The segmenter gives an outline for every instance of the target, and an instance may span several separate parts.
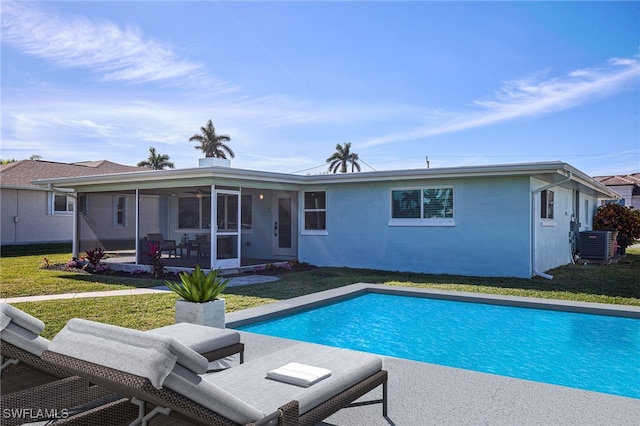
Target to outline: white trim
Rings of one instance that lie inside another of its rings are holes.
[[[318,189],[307,189],[300,191],[300,220],[301,222],[300,231],[302,235],[328,235],[328,224],[329,208],[328,191],[326,188]],[[325,229],[306,229],[306,220],[305,213],[308,212],[325,212]],[[305,209],[305,194],[315,192],[317,193],[322,192],[324,193],[324,202],[325,206],[324,209]]]
[[[76,202],[75,198],[69,195],[62,194],[54,192],[49,192],[48,197],[48,214],[58,216],[69,216],[73,215],[76,209]],[[60,197],[65,197],[65,206],[66,210],[62,211],[55,210],[55,198],[59,196]],[[68,209],[69,205],[69,201],[71,201],[72,209],[70,210]]]
[[[555,227],[557,226],[557,222],[553,219],[541,219],[540,226],[543,227]]]
[[[451,227],[456,226],[455,219],[392,219],[388,221],[388,226],[397,227]]]
[[[304,230],[304,228],[301,232],[301,235],[308,235],[325,236],[329,234],[327,230]]]
[[[455,220],[456,214],[457,192],[454,184],[444,184],[440,185],[430,185],[403,187],[393,187],[389,189],[389,217],[388,226],[429,227],[429,226],[442,227],[447,227],[456,226]],[[434,189],[450,189],[453,191],[452,197],[453,207],[453,218],[424,218],[424,203],[423,199],[425,190]],[[393,218],[393,191],[420,191],[420,197],[419,203],[420,211],[420,218]]]
[[[113,195],[113,228],[125,228],[128,226],[127,219],[128,201],[128,197],[124,195]],[[122,214],[122,223],[118,223],[118,203],[120,199],[123,199]]]

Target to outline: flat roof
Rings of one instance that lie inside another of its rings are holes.
[[[568,164],[560,161],[546,162],[471,166],[377,171],[353,173],[300,175],[233,168],[233,167],[210,166],[181,169],[121,173],[104,175],[43,179],[33,180],[34,185],[71,189],[95,186],[125,186],[138,185],[142,182],[149,184],[156,183],[165,188],[172,183],[219,179],[231,179],[260,182],[272,182],[286,184],[309,185],[403,180],[517,176],[531,176],[556,182],[571,176],[571,181],[589,189],[603,196],[618,199],[619,195],[601,183]]]

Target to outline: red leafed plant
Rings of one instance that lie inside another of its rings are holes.
[[[632,207],[627,207],[617,204],[611,203],[599,207],[594,218],[593,226],[594,230],[617,230],[619,239],[618,244],[624,247],[634,244],[640,237],[640,210],[637,210]]]
[[[99,268],[101,260],[105,257],[106,253],[102,248],[96,248],[93,250],[86,250],[86,257],[89,263],[90,267],[96,270]]]
[[[162,251],[158,242],[152,241],[148,243],[149,252],[147,254],[151,262],[154,276],[156,278],[160,277],[164,275],[164,263],[162,260]]]

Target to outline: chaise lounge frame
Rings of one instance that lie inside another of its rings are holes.
[[[98,424],[100,418],[109,418],[113,425],[116,419],[133,420],[138,415],[137,421],[144,425],[159,411],[171,415],[195,425],[242,426],[178,393],[166,388],[158,389],[153,386],[148,379],[135,375],[51,351],[44,351],[42,358],[52,364],[126,397],[112,403],[57,422],[61,425],[91,425]],[[274,410],[274,414],[249,425],[262,425],[277,419],[277,424],[283,426],[311,426],[344,408],[377,403],[382,403],[383,416],[387,417],[387,384],[388,374],[386,370],[380,370],[308,411],[300,415],[297,401],[292,401]],[[353,402],[382,384],[382,399],[357,403]],[[139,414],[135,406],[130,403],[129,399],[142,407],[141,410],[146,412],[143,401],[158,407],[147,414]]]

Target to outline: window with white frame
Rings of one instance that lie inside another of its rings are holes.
[[[554,219],[554,192],[550,190],[542,190],[541,193],[541,219]]]
[[[304,231],[326,231],[327,212],[326,203],[326,191],[312,191],[304,193]]]
[[[59,194],[52,194],[50,199],[51,201],[51,214],[71,214],[74,210],[74,201],[73,197],[65,195]]]
[[[125,196],[114,196],[114,226],[119,227],[126,227],[126,220],[127,200]]]
[[[178,200],[178,227],[181,229],[211,229],[211,196],[196,196],[194,197],[180,197]]]
[[[395,225],[454,225],[454,188],[451,186],[441,187],[429,187],[417,188],[395,189],[391,189],[391,219],[390,224]]]

